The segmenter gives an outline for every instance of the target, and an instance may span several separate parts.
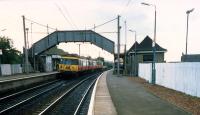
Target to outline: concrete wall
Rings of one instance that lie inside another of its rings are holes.
[[[181,63],[157,63],[156,66],[156,84],[172,89],[188,94],[194,96],[200,97],[200,82],[199,84],[200,78],[200,62],[185,62]],[[139,67],[139,76],[150,82],[151,82],[151,64],[141,64],[140,62]]]

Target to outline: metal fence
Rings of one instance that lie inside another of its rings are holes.
[[[181,63],[156,63],[156,84],[172,89],[188,94],[194,96],[200,97],[200,82],[199,84],[200,78],[200,62],[183,62]],[[139,67],[139,76],[150,82],[151,82],[151,67],[152,67],[150,63],[142,64],[140,62]]]

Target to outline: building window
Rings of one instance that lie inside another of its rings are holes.
[[[143,55],[143,62],[152,62],[153,60],[153,55]]]

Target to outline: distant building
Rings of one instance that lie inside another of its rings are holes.
[[[181,62],[200,62],[200,54],[196,54],[184,55],[184,53],[181,57]]]
[[[126,62],[125,66],[126,64],[125,70],[126,68],[126,73],[136,75],[138,74],[138,63],[152,63],[153,59],[152,40],[149,36],[146,36],[143,41],[139,44],[138,42],[134,43],[132,47],[127,51],[126,56]],[[155,47],[156,49],[156,60],[154,61],[159,62],[165,62],[164,58],[164,54],[167,50],[163,48],[156,43]],[[136,47],[136,52],[135,49],[135,45]]]
[[[120,64],[119,62],[119,68],[120,74],[122,74],[124,70],[124,55],[125,57],[124,53],[120,53],[119,56],[119,60]],[[114,73],[117,73],[117,65],[118,67],[117,63],[118,65],[118,60],[117,56],[118,56],[116,52],[114,55]]]

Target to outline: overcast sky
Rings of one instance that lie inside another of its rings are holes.
[[[165,61],[180,61],[181,56],[183,51],[185,54],[186,30],[186,11],[192,8],[196,8],[190,15],[189,25],[188,48],[188,54],[200,54],[200,49],[199,45],[200,41],[200,34],[199,30],[200,22],[200,0],[0,0],[0,15],[0,30],[7,29],[4,31],[0,31],[0,35],[4,35],[9,37],[13,39],[14,45],[18,50],[22,51],[22,46],[24,45],[23,36],[22,15],[25,15],[26,17],[42,24],[62,30],[89,29],[96,25],[103,23],[106,21],[116,18],[119,13],[121,16],[121,21],[120,23],[122,27],[121,32],[121,40],[123,45],[125,40],[124,33],[124,22],[126,19],[127,23],[128,29],[137,30],[137,41],[141,42],[147,34],[153,39],[154,19],[154,8],[152,7],[144,6],[139,3],[145,2],[157,5],[157,43],[164,48],[168,50],[165,56]],[[81,55],[87,56],[91,55],[98,56],[103,56],[111,61],[112,55],[88,43],[81,45]],[[113,21],[113,22],[101,27],[96,29],[96,31],[113,41],[117,42],[117,37],[115,33],[110,34],[101,32],[113,32],[117,31],[117,21]],[[47,29],[43,27],[33,24],[32,27],[33,35],[29,34],[29,40],[30,44],[34,43],[43,37],[47,35]],[[63,48],[67,51],[73,53],[78,53],[78,47],[77,43],[70,43],[58,46]],[[134,41],[134,37],[133,33],[127,32],[127,47],[130,48]],[[31,22],[26,21],[26,24],[30,31]],[[54,30],[48,30],[51,32]]]

